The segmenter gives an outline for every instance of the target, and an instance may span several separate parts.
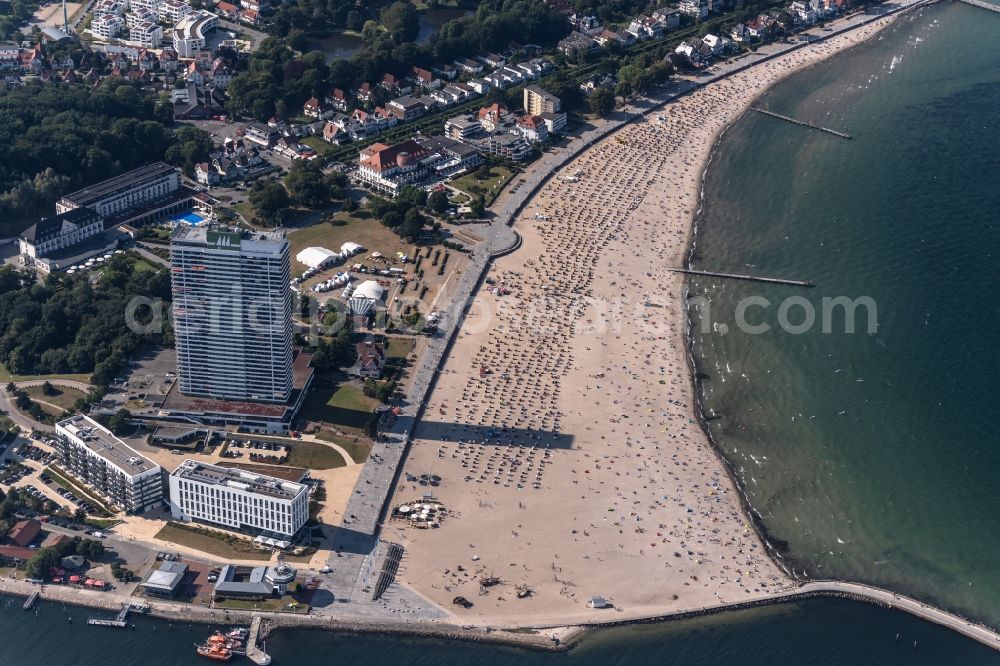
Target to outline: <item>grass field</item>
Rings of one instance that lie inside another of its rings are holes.
[[[332,216],[331,221],[326,221],[292,231],[288,236],[293,264],[293,273],[300,273],[308,268],[293,258],[305,247],[321,246],[337,253],[344,242],[353,242],[362,245],[368,253],[375,251],[391,257],[398,251],[407,251],[409,246],[401,241],[397,235],[373,218],[367,217],[365,212],[349,213],[342,211]]]
[[[489,177],[481,180],[476,178],[474,173],[466,174],[452,181],[450,185],[471,195],[483,194],[485,205],[489,206],[515,174],[509,169],[502,166],[491,166]]]
[[[155,538],[191,548],[226,559],[270,560],[271,552],[262,551],[255,549],[249,540],[234,536],[172,522],[168,522],[155,536]]]
[[[246,222],[250,224],[254,224],[256,218],[251,205],[248,201],[232,207],[234,211],[241,215]]]
[[[347,462],[339,452],[328,446],[315,442],[303,442],[292,445],[288,460],[289,465],[319,470],[330,469],[346,466]]]
[[[54,375],[23,375],[11,374],[7,368],[0,362],[0,382],[5,383],[13,381],[15,382],[26,381],[60,379],[73,380],[85,383],[90,383],[90,373]]]
[[[356,386],[348,384],[341,384],[335,388],[324,386],[314,386],[306,397],[300,414],[301,418],[312,421],[317,421],[332,425],[343,431],[363,435],[365,425],[372,416],[372,412],[379,403],[376,399],[365,396],[361,389]]]
[[[416,342],[413,338],[389,338],[386,353],[386,359],[399,359],[406,358],[414,349]]]
[[[71,410],[78,399],[86,397],[85,393],[76,389],[66,387],[54,386],[56,393],[55,395],[46,395],[41,386],[31,386],[23,389],[31,398],[56,405],[64,410]],[[47,405],[41,405],[44,409]]]
[[[355,464],[362,464],[366,462],[370,453],[372,446],[371,442],[366,439],[357,439],[344,437],[336,434],[328,430],[322,429],[316,434],[317,438],[336,443],[346,450]]]
[[[215,608],[237,610],[258,610],[263,611],[302,614],[308,613],[310,608],[307,604],[300,603],[289,597],[279,599],[267,599],[262,601],[258,601],[234,599],[227,599],[213,603]],[[294,607],[289,607],[290,604],[294,604]]]
[[[309,147],[316,151],[316,153],[323,157],[332,151],[331,144],[324,140],[318,135],[305,136],[299,140],[300,143]]]

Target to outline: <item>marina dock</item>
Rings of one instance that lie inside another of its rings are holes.
[[[125,628],[128,626],[127,617],[132,610],[136,610],[140,612],[146,612],[149,607],[142,604],[135,604],[123,601],[121,609],[115,618],[100,618],[92,617],[87,620],[88,625],[99,626],[106,626],[118,628]]]
[[[805,281],[777,278],[757,276],[746,274],[735,274],[711,271],[707,271],[687,269],[668,269],[674,272],[702,276],[742,280],[803,287],[814,287],[815,283],[811,281]]]
[[[38,590],[34,590],[31,594],[25,601],[22,607],[24,611],[25,610],[30,610],[33,606],[41,594]]]
[[[983,0],[959,0],[966,4],[984,9],[995,12],[1000,13],[1000,5],[987,2]]]
[[[757,107],[751,107],[751,109],[762,114],[768,115],[785,121],[819,131],[825,132],[844,139],[852,139],[850,135],[831,129],[816,125]],[[974,2],[979,0],[971,0]]]
[[[258,647],[258,641],[261,625],[261,617],[255,615],[252,620],[249,635],[246,646],[245,656],[259,666],[268,666],[271,662],[271,657]]]

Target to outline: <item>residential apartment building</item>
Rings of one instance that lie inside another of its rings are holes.
[[[481,147],[492,155],[513,161],[524,161],[531,155],[533,148],[520,134],[502,133],[496,133],[481,142]]]
[[[129,28],[129,43],[146,48],[159,48],[162,42],[163,36],[163,31],[162,27],[151,21],[142,21]]]
[[[207,33],[218,26],[218,17],[214,14],[205,10],[190,11],[190,7],[188,12],[177,23],[174,29],[174,47],[181,58],[192,58],[206,47]]]
[[[35,258],[43,257],[57,251],[71,247],[101,233],[104,228],[102,218],[90,208],[78,208],[48,218],[44,218],[21,233],[18,240],[20,254]]]
[[[55,447],[60,458],[60,466],[94,492],[96,496],[117,508],[128,513],[142,513],[161,504],[163,500],[163,480],[162,469],[125,444],[108,430],[92,419],[83,415],[77,415],[56,423],[57,443]]]
[[[204,522],[236,530],[288,537],[294,536],[309,518],[307,485],[230,467],[223,467],[186,459],[169,477],[169,498],[172,517],[179,520]]]
[[[680,0],[678,7],[680,13],[690,16],[699,20],[703,20],[708,17],[709,9],[707,0]]]
[[[561,111],[560,99],[535,85],[527,85],[523,91],[523,108],[526,113],[532,115],[539,115],[543,113],[555,113]]]
[[[197,226],[183,225],[177,227],[171,242],[171,266],[175,342],[180,390],[184,395],[226,400],[271,403],[288,403],[293,389],[292,352],[292,306],[289,243],[280,232],[250,232],[220,225],[205,224]]]
[[[96,37],[103,40],[108,41],[118,37],[124,30],[126,23],[124,19],[113,14],[103,14],[92,19],[90,31]]]
[[[188,4],[179,0],[165,0],[158,4],[155,8],[161,21],[173,24],[179,22],[183,17],[192,12],[192,7]]]

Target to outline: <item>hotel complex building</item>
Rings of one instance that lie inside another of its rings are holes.
[[[57,214],[86,206],[105,219],[121,215],[140,208],[153,208],[153,213],[178,212],[185,207],[190,207],[190,193],[172,206],[173,202],[167,198],[177,194],[181,188],[180,171],[164,162],[157,162],[139,168],[64,196],[56,204]],[[171,210],[163,210],[157,203],[162,203]],[[139,216],[142,220],[149,215],[144,214]]]
[[[44,218],[24,231],[19,237],[19,252],[34,259],[74,246],[101,233],[104,229],[102,218],[89,208],[77,208],[48,218]]]
[[[195,226],[180,224],[171,242],[173,310],[180,390],[184,395],[223,400],[288,403],[293,391],[292,344],[292,297],[290,287],[290,253],[288,240],[280,233],[247,232],[219,225]]]
[[[94,420],[84,415],[77,415],[56,423],[57,442],[56,446],[62,468],[95,492],[97,497],[128,513],[142,513],[149,509],[159,506],[163,500],[163,478],[162,469],[131,448]]]
[[[257,532],[286,537],[292,537],[309,519],[308,490],[306,485],[254,473],[236,468],[222,467],[186,459],[169,477],[170,504],[172,516],[176,519],[189,521],[194,520],[220,525],[232,529]]]

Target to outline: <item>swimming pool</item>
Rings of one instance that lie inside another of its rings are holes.
[[[193,212],[190,212],[183,215],[172,218],[174,222],[182,222],[193,225],[198,225],[204,221],[203,217]]]

